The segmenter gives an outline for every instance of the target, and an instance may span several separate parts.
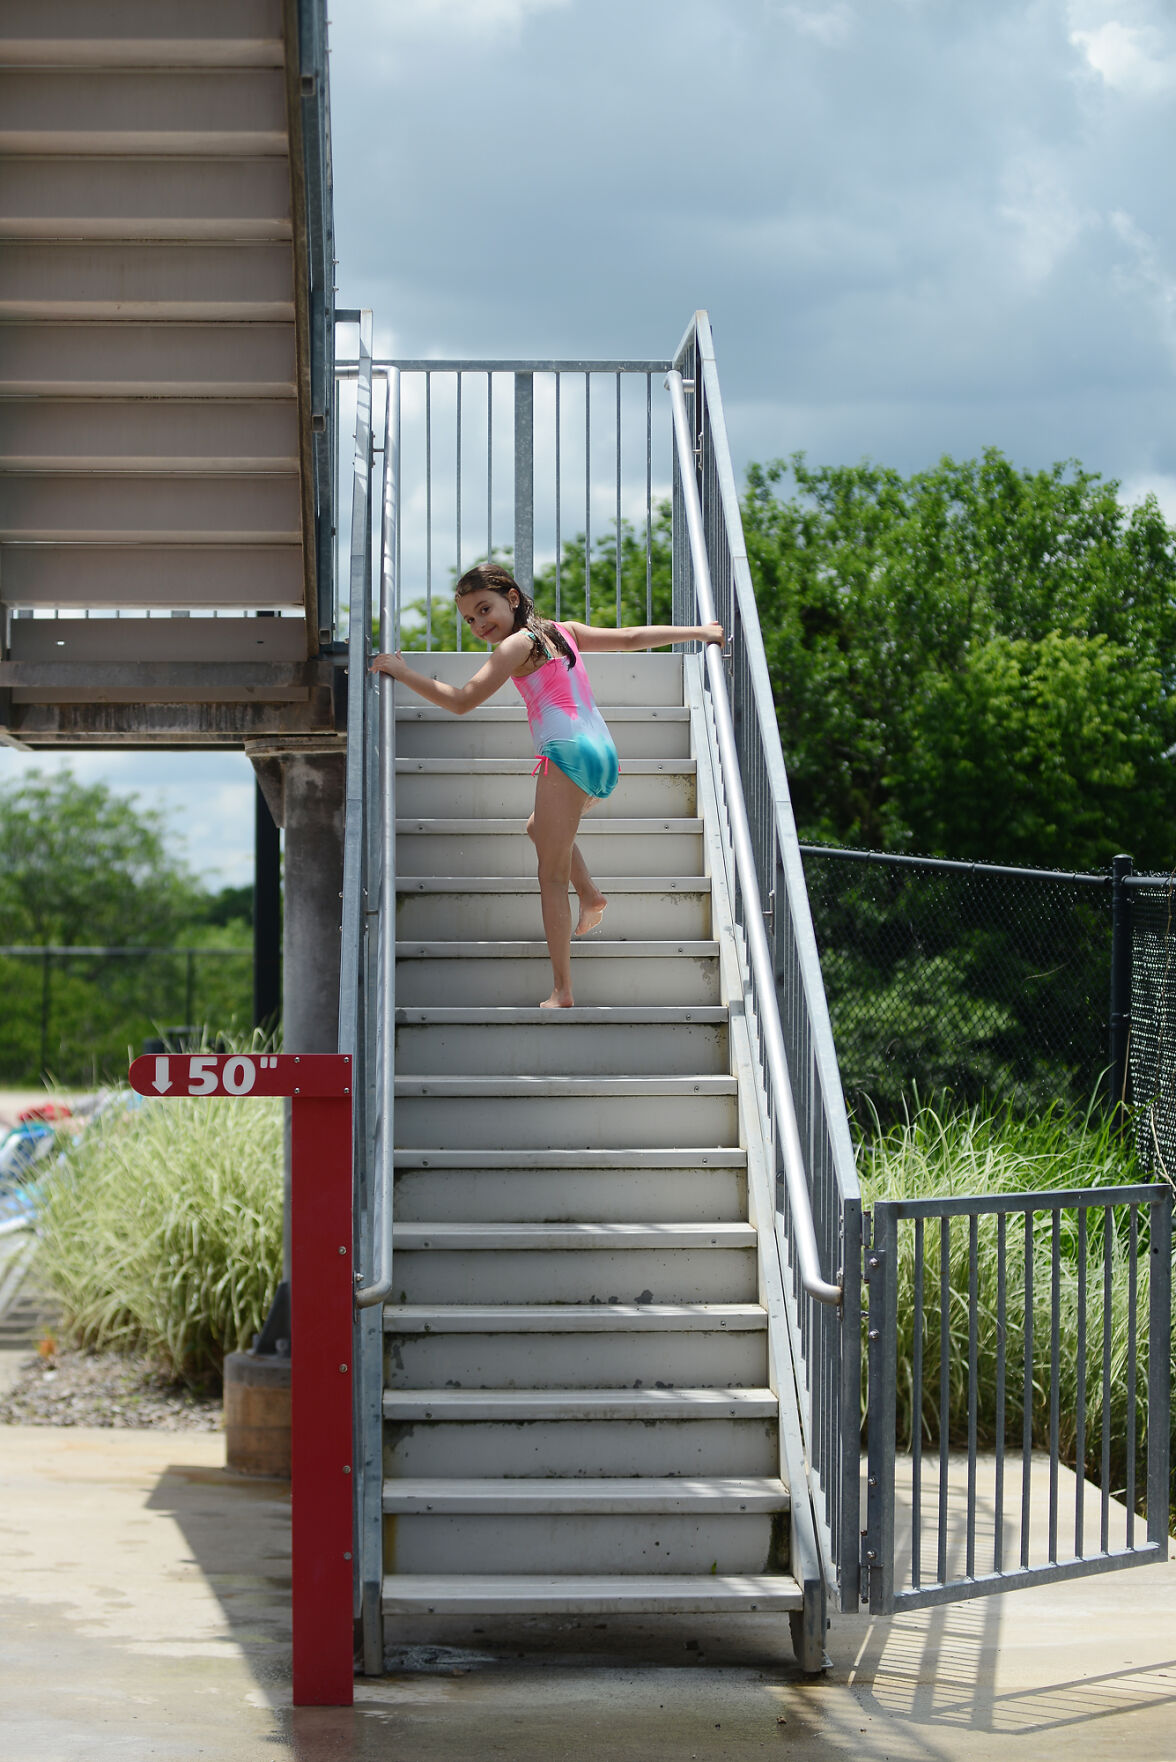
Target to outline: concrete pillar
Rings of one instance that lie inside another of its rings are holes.
[[[338,1031],[346,751],[337,740],[324,741],[301,751],[259,742],[249,748],[257,780],[276,824],[284,829],[282,991],[283,1050],[288,1053],[336,1052]],[[288,1335],[287,1291],[290,1272],[290,1111],[287,1103],[282,1283],[259,1344],[263,1352],[272,1352],[274,1335]]]
[[[283,1048],[286,1053],[337,1052],[345,769],[345,756],[340,752],[293,753],[282,758],[285,841],[283,951]]]

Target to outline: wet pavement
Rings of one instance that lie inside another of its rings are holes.
[[[1081,1749],[1084,1761],[1167,1762],[1176,1756],[1176,1582],[1171,1565],[1149,1567],[882,1620],[838,1618],[828,1640],[834,1668],[815,1682],[801,1678],[791,1660],[786,1621],[765,1617],[607,1621],[552,1619],[433,1621],[396,1634],[385,1678],[358,1681],[353,1709],[293,1709],[290,1704],[288,1490],[282,1483],[242,1481],[223,1470],[223,1437],[215,1434],[0,1427],[0,1688],[5,1754],[18,1762],[236,1761],[291,1756],[302,1762],[481,1762],[713,1762],[742,1762],[784,1754],[804,1761],[1051,1762]]]

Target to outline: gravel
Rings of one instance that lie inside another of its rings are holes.
[[[222,1427],[221,1397],[200,1395],[168,1380],[149,1361],[114,1353],[92,1353],[63,1349],[46,1355],[34,1354],[23,1362],[13,1386],[0,1401],[0,1424],[150,1428],[165,1430],[219,1431]]]

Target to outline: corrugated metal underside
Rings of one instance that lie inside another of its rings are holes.
[[[316,658],[318,629],[308,443],[304,225],[298,222],[298,69],[286,67],[296,6],[275,0],[9,0],[0,16],[0,598],[5,612],[5,647],[0,669],[0,724],[27,744],[238,743],[245,737],[332,728],[330,670]]]

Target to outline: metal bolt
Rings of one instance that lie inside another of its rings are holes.
[[[868,1258],[867,1265],[869,1269],[874,1270],[878,1268],[880,1264],[880,1259],[876,1256],[873,1255]]]
[[[879,1329],[872,1329],[868,1331],[868,1339],[871,1341],[877,1341],[881,1337]]]
[[[343,1466],[343,1471],[345,1475],[350,1475],[351,1471],[351,1465],[348,1464]]]
[[[868,1561],[873,1562],[877,1559],[876,1551],[872,1550],[867,1550],[866,1557]]]
[[[868,1485],[875,1488],[878,1484],[877,1476],[870,1475],[868,1478]]]
[[[338,1251],[340,1255],[347,1255],[347,1249],[345,1245],[340,1245]]]
[[[345,1363],[339,1365],[340,1373],[346,1373],[348,1369],[348,1365]]]
[[[346,1551],[343,1556],[346,1561],[350,1561],[352,1559],[352,1555],[350,1551]]]

